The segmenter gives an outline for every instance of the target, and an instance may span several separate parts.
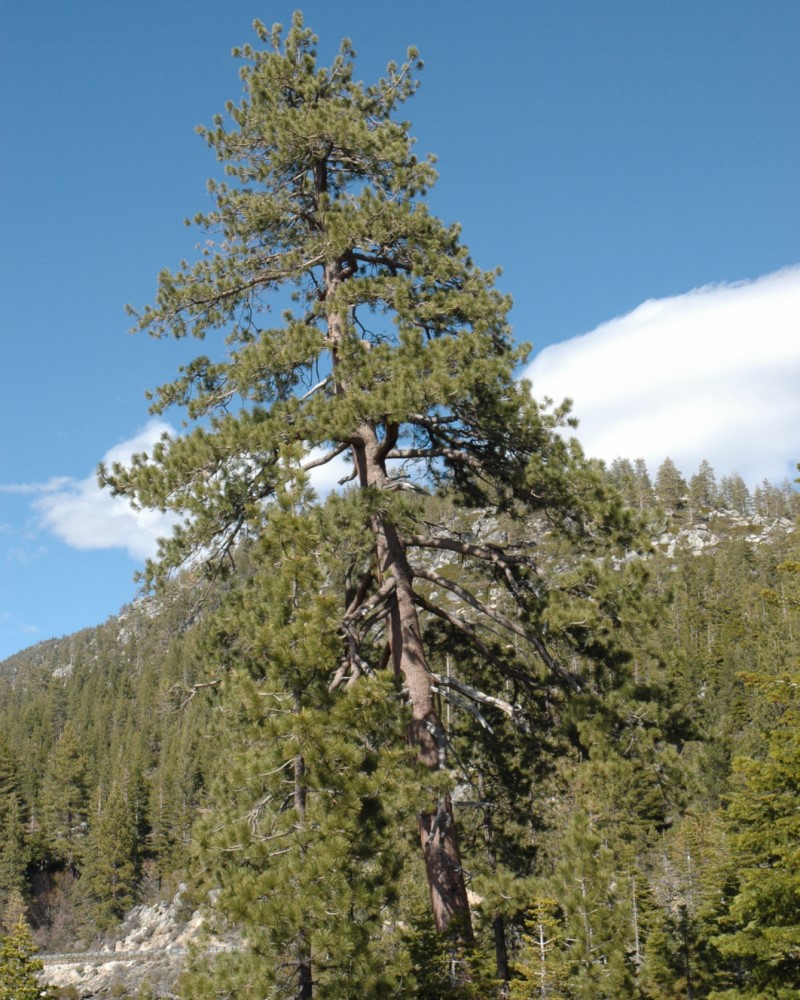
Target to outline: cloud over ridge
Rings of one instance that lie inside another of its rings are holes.
[[[134,508],[125,497],[113,497],[109,489],[100,489],[95,472],[82,479],[60,476],[43,483],[0,485],[0,493],[36,496],[31,504],[41,526],[70,547],[81,550],[124,549],[136,563],[156,556],[159,538],[170,537],[174,525],[180,518],[176,513]],[[118,443],[107,451],[102,462],[110,467],[115,463],[128,464],[135,453],[151,453],[153,447],[165,433],[172,437],[178,432],[165,421],[152,420],[131,438]],[[340,455],[327,465],[313,469],[308,480],[319,496],[324,496],[337,487],[338,481],[351,472],[351,466]]]
[[[156,554],[158,539],[169,535],[176,519],[174,515],[148,510],[135,510],[125,498],[112,496],[110,491],[99,488],[96,475],[92,474],[79,480],[60,477],[40,487],[40,494],[32,505],[44,527],[69,546],[80,550],[123,549],[138,563]],[[164,433],[173,433],[173,429],[163,421],[152,420],[132,438],[116,445],[107,452],[103,460],[109,465],[118,462],[127,463],[134,453],[149,452]]]
[[[688,475],[706,458],[721,476],[737,470],[749,483],[793,477],[800,454],[800,268],[799,264],[751,281],[705,286],[675,297],[647,301],[631,312],[598,326],[595,330],[543,349],[525,370],[536,397],[571,398],[580,423],[577,435],[588,455],[610,461],[617,457],[644,458],[653,472],[667,455]]]

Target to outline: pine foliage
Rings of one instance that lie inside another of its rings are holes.
[[[53,993],[39,981],[39,974],[43,967],[41,962],[36,956],[36,948],[24,918],[20,917],[12,928],[4,935],[0,937],[0,1000],[52,1000]]]

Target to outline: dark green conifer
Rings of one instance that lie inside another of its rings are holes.
[[[672,459],[666,457],[657,471],[655,486],[655,492],[659,501],[667,510],[674,511],[679,509],[683,504],[687,495],[688,485]]]
[[[25,873],[30,857],[25,838],[24,825],[17,801],[12,797],[8,803],[0,827],[0,911],[4,908],[11,894],[24,891],[26,884]]]
[[[30,858],[25,836],[25,818],[18,777],[16,762],[4,734],[0,730],[0,912],[2,912],[9,898],[12,893],[22,891],[25,885],[25,869]]]
[[[21,806],[21,799],[17,769],[17,763],[4,733],[0,730],[0,823],[4,820],[7,811],[11,806],[12,802],[16,802],[17,806]]]
[[[800,812],[800,715],[797,692],[800,688],[800,675],[793,673],[777,677],[751,676],[747,680],[780,708],[780,717],[764,735],[768,750],[764,759],[739,758],[735,763],[737,781],[726,812],[732,843],[732,852],[738,875],[738,890],[730,905],[731,928],[714,943],[738,971],[734,988],[711,993],[715,1000],[746,1000],[767,997],[790,1000],[800,997]]]
[[[78,868],[83,852],[87,828],[88,799],[87,776],[87,761],[81,740],[72,721],[67,721],[48,760],[42,788],[40,812],[44,837],[48,849],[54,857],[73,869]]]
[[[106,930],[121,919],[136,899],[136,892],[140,874],[140,844],[137,838],[137,829],[135,804],[131,799],[129,785],[118,780],[112,783],[108,796],[95,814],[91,817],[82,872],[79,887],[83,898],[89,902],[94,923],[100,930]]]

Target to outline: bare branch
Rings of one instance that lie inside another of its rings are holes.
[[[348,443],[343,443],[332,449],[316,459],[309,460],[301,464],[301,468],[305,471],[322,466],[326,464],[345,451],[350,447]]]
[[[169,690],[170,696],[174,697],[181,696],[181,699],[173,710],[178,711],[185,709],[198,693],[200,690],[219,687],[221,679],[215,679],[207,682],[197,683],[188,688],[185,688],[179,684],[173,685]]]
[[[452,676],[432,674],[433,679],[439,687],[450,687],[470,700],[496,708],[513,719],[518,719],[522,712],[521,706],[515,705],[502,699],[487,694],[459,680]]]
[[[465,451],[442,446],[435,446],[428,448],[396,448],[387,453],[386,458],[390,460],[429,459],[445,458],[474,468],[483,472],[483,463],[476,457]]]
[[[301,402],[306,400],[318,391],[328,385],[332,380],[332,376],[328,375],[305,393],[300,399]]]
[[[473,715],[480,725],[489,732],[493,734],[494,730],[483,715],[472,701],[463,697],[455,691],[446,689],[444,690],[435,684],[433,690],[441,694],[445,700],[466,711]]]

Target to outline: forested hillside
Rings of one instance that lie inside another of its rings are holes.
[[[613,573],[641,589],[614,674],[567,701],[550,692],[523,700],[510,682],[498,704],[469,705],[455,688],[443,708],[449,731],[447,768],[477,926],[476,968],[483,995],[492,995],[499,955],[514,997],[755,996],[751,983],[757,974],[791,982],[794,788],[799,771],[792,685],[796,680],[799,560],[791,516],[796,494],[788,489],[771,490],[771,514],[725,508],[712,471],[710,505],[691,500],[688,486],[673,507],[644,476],[635,492],[628,462],[617,462],[604,476],[640,509],[653,545],[642,558],[618,560]],[[171,897],[181,880],[191,884],[197,902],[218,884],[231,899],[223,906],[223,920],[238,921],[248,936],[290,919],[289,893],[303,885],[289,856],[268,846],[285,834],[277,810],[263,839],[243,834],[281,792],[286,743],[299,738],[291,712],[269,712],[281,703],[257,666],[259,650],[225,631],[232,601],[239,614],[243,602],[275,629],[267,605],[269,590],[244,550],[234,577],[213,588],[189,576],[171,584],[160,598],[143,598],[100,627],[41,644],[5,661],[0,668],[1,893],[5,909],[19,890],[37,939],[47,950],[75,950],[108,931],[133,903]],[[300,895],[291,895],[298,920],[332,934],[331,955],[345,946],[367,961],[371,947],[401,996],[447,995],[450,967],[428,926],[414,847],[413,764],[390,738],[403,722],[393,682],[362,677],[344,706],[324,703],[302,723],[319,757],[309,757],[309,788],[322,797],[314,831],[315,870]],[[512,525],[488,512],[469,524],[458,511],[439,501],[430,505],[429,518],[459,523],[459,536],[485,544],[513,530],[524,538],[532,526]],[[263,893],[260,870],[267,869],[274,906],[255,915],[247,890]],[[326,884],[322,914],[313,885],[347,861],[346,886]],[[344,892],[350,913],[344,945],[328,914]],[[444,677],[462,651],[447,642],[437,652],[437,666]],[[431,560],[441,575],[460,579],[459,560]],[[378,898],[379,929],[357,918]],[[534,526],[526,540],[541,553],[548,541]],[[205,974],[194,972],[186,996],[200,995]],[[776,941],[774,959],[764,962],[764,942]]]

